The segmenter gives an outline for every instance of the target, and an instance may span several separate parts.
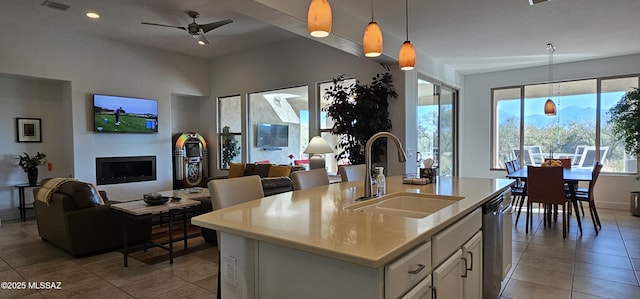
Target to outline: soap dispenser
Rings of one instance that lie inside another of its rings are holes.
[[[384,173],[384,168],[382,167],[376,167],[376,172],[375,181],[377,189],[376,196],[381,196],[385,194],[386,192],[386,179]]]

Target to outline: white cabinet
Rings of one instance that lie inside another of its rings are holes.
[[[433,276],[429,275],[419,283],[410,291],[401,298],[403,299],[432,299],[432,277]]]
[[[462,246],[462,256],[465,266],[465,272],[463,276],[463,281],[464,287],[463,298],[467,299],[480,298],[482,293],[482,283],[483,255],[482,232],[480,231]]]
[[[436,235],[432,239],[432,261],[434,265],[438,265],[432,273],[435,298],[461,298],[470,299],[482,297],[482,288],[483,270],[482,261],[483,257],[482,246],[482,218],[481,209],[478,209]]]
[[[433,280],[433,285],[435,296],[435,298],[444,298],[448,299],[463,298],[463,277],[465,270],[462,258],[462,250],[458,249],[454,254],[447,259],[432,272]]]
[[[385,267],[385,298],[397,298],[411,289],[417,287],[428,275],[432,269],[431,262],[431,242],[426,242],[415,249],[396,260]],[[422,298],[420,297],[408,297],[411,298]]]

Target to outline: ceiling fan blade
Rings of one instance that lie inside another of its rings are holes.
[[[173,28],[181,29],[182,30],[187,31],[187,28],[178,26],[167,25],[154,23],[142,22],[141,23],[141,24],[157,26],[159,26]]]
[[[233,22],[233,20],[227,19],[228,20],[224,20],[216,22],[205,24],[199,25],[199,26],[202,30],[205,33],[222,26]]]

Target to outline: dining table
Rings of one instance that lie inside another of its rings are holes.
[[[572,204],[574,208],[580,233],[582,233],[581,221],[579,216],[577,196],[576,195],[576,190],[579,182],[590,182],[592,179],[592,168],[563,168],[563,181],[567,184]],[[523,196],[526,196],[527,192],[527,186],[526,182],[528,175],[528,170],[526,166],[507,174],[506,178],[516,179],[525,182],[523,189]],[[519,218],[524,200],[521,200],[518,209],[516,219],[516,223]]]

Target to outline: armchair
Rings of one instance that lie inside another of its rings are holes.
[[[123,225],[121,217],[112,210],[106,196],[106,192],[100,191],[101,196],[105,199],[105,204],[101,205],[91,204],[92,200],[87,198],[93,187],[86,183],[78,181],[72,181],[62,184],[58,190],[52,193],[49,204],[38,200],[34,200],[34,206],[39,234],[42,239],[65,250],[74,256],[80,256],[115,248],[122,246],[123,235]],[[151,218],[146,221],[142,221],[136,226],[127,231],[131,244],[150,240],[151,233]],[[33,190],[35,196],[40,188]]]

